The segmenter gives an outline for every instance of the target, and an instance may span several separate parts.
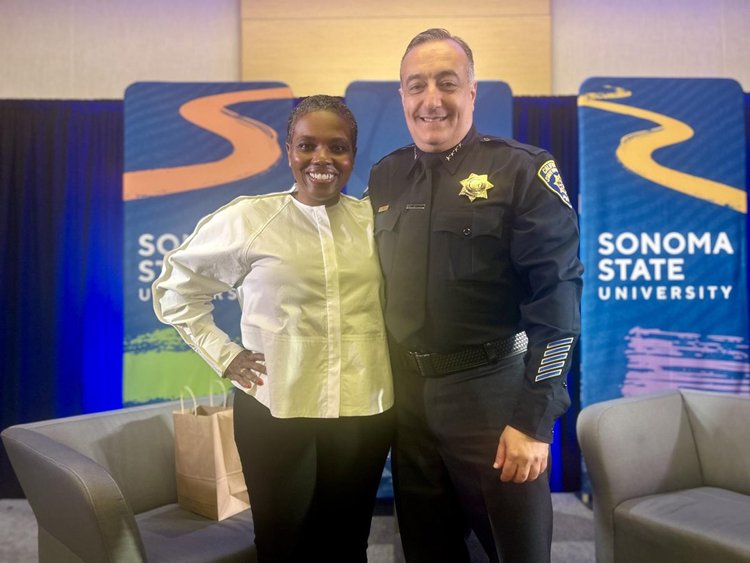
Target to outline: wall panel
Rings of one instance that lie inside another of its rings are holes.
[[[551,93],[551,25],[549,0],[510,1],[502,2],[482,0],[473,3],[469,13],[461,3],[440,0],[429,3],[429,12],[440,16],[426,16],[427,3],[406,3],[394,0],[346,5],[328,0],[312,3],[299,0],[281,3],[264,0],[242,0],[241,76],[243,80],[276,80],[288,83],[297,97],[318,93],[341,95],[352,80],[394,80],[398,78],[399,61],[408,42],[415,34],[429,27],[444,27],[467,41],[474,51],[477,79],[507,81],[516,95],[547,95]]]

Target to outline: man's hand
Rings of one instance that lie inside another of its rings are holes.
[[[237,382],[243,387],[248,389],[255,385],[264,385],[261,374],[266,375],[265,360],[264,355],[260,353],[243,350],[232,361],[223,374],[224,377]]]
[[[501,469],[500,480],[505,482],[512,481],[516,483],[522,483],[534,480],[547,469],[549,454],[549,444],[537,440],[521,432],[510,426],[506,426],[500,437],[494,465],[494,469]]]

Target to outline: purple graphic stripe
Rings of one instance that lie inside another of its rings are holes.
[[[688,388],[731,393],[750,394],[750,364],[748,360],[748,344],[743,338],[731,335],[713,335],[705,336],[695,333],[671,332],[658,329],[646,329],[634,326],[627,335],[628,347],[625,352],[628,362],[626,375],[622,388],[623,396],[639,395],[674,388]]]

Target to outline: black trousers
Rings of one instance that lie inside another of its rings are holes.
[[[392,409],[379,415],[330,419],[308,418],[281,419],[272,417],[268,409],[250,396],[238,391],[234,400],[234,421],[235,437],[249,494],[255,529],[255,542],[260,563],[296,562],[317,559],[335,562],[365,562],[368,536],[377,491],[386,458],[392,439],[394,414]]]
[[[472,529],[492,561],[507,563],[544,563],[550,560],[552,529],[552,511],[548,472],[531,482],[520,484],[500,482],[499,471],[492,468],[501,432],[510,418],[523,384],[523,354],[507,358],[495,364],[437,378],[423,378],[401,354],[391,352],[396,394],[397,427],[392,459],[396,512],[406,560],[410,563],[462,563],[470,560],[465,538]]]

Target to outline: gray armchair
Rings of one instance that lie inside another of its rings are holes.
[[[665,393],[618,399],[590,405],[582,410],[577,421],[578,437],[591,481],[594,509],[596,556],[598,563],[623,562],[737,563],[750,561],[750,396],[683,390],[674,390]]]
[[[2,440],[17,476],[38,522],[39,561],[59,563],[72,562],[176,562],[254,561],[253,528],[250,509],[219,523],[183,510],[177,505],[172,412],[179,408],[179,401],[151,405],[12,426],[2,431]]]

